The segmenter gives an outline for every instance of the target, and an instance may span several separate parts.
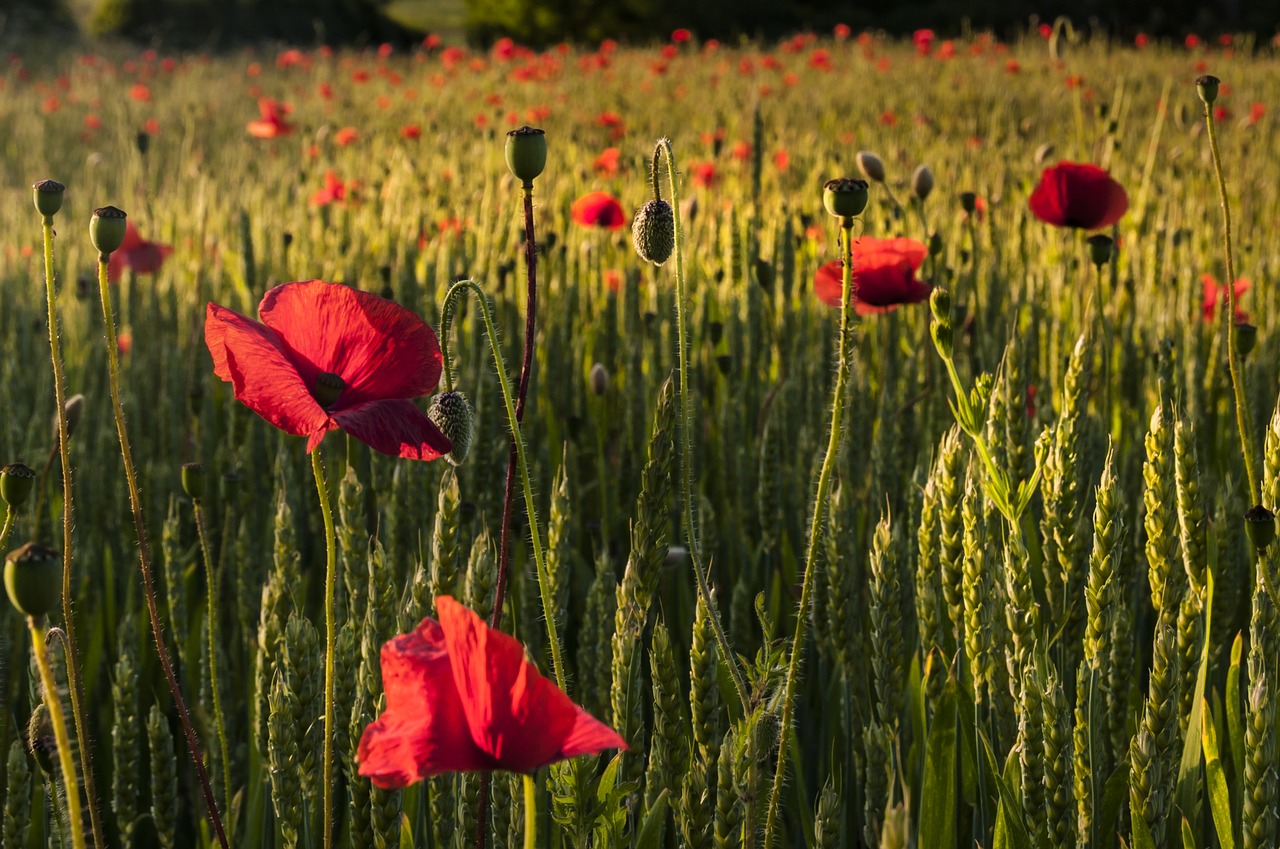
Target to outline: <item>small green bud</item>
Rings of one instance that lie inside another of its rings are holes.
[[[1087,239],[1092,263],[1099,269],[1110,262],[1113,254],[1114,242],[1112,238],[1104,234],[1094,234]]]
[[[5,466],[0,471],[0,495],[9,507],[15,509],[23,505],[29,497],[34,487],[36,476],[35,471],[21,462],[16,462]]]
[[[1220,80],[1216,76],[1210,75],[1202,75],[1196,79],[1196,84],[1197,92],[1201,100],[1207,105],[1211,105],[1215,102],[1219,92]]]
[[[981,411],[988,407],[994,386],[993,376],[988,372],[984,372],[976,378],[970,392],[970,402],[973,409]]]
[[[876,155],[868,151],[861,151],[856,154],[856,164],[863,175],[870,181],[883,183],[887,177],[883,161]]]
[[[61,597],[61,578],[62,566],[59,552],[34,543],[30,542],[7,554],[4,570],[4,583],[11,602],[16,609],[24,615],[36,618],[43,617],[57,606]]]
[[[933,290],[930,296],[930,308],[935,321],[942,321],[949,322],[952,308],[952,302],[949,290],[944,287],[938,287]]]
[[[547,155],[547,147],[544,130],[527,126],[523,126],[507,133],[507,140],[505,146],[505,159],[512,174],[526,186],[531,186],[533,181],[541,174],[545,167]]]
[[[443,392],[433,398],[428,411],[428,417],[436,426],[452,443],[452,449],[446,456],[449,462],[456,466],[462,465],[472,445],[474,434],[474,414],[466,396],[460,391]]]
[[[1254,546],[1259,551],[1263,551],[1276,539],[1275,514],[1264,506],[1256,505],[1245,512],[1244,516],[1247,535]]]
[[[927,165],[921,164],[915,170],[912,177],[912,190],[914,194],[921,202],[925,201],[934,188],[934,177]]]
[[[831,180],[824,184],[823,197],[824,206],[831,215],[844,219],[850,219],[862,213],[868,202],[868,183],[864,180],[853,178],[840,178]]]
[[[62,208],[65,190],[65,186],[59,182],[51,179],[46,179],[38,182],[33,185],[35,207],[44,218],[51,218]]]
[[[966,214],[972,215],[976,209],[977,198],[976,193],[970,191],[960,192],[958,197],[962,208]]]
[[[123,242],[127,231],[126,213],[114,206],[107,206],[95,210],[90,221],[90,238],[101,259],[105,258],[118,249]]]
[[[592,367],[589,374],[589,384],[592,391],[596,396],[602,396],[606,394],[609,388],[610,380],[609,374],[603,364],[597,362]]]
[[[205,490],[206,474],[204,465],[198,462],[184,463],[181,469],[181,480],[183,489],[186,495],[194,501],[203,499]]]
[[[1235,331],[1236,349],[1241,358],[1247,357],[1255,347],[1258,334],[1258,328],[1251,324],[1244,322],[1237,322],[1235,325]]]
[[[660,266],[671,256],[675,245],[674,212],[671,206],[665,199],[648,200],[637,213],[633,222],[632,233],[634,248],[641,259]]]
[[[930,332],[936,347],[943,358],[950,359],[953,353],[953,328],[950,320],[935,320],[930,327]]]

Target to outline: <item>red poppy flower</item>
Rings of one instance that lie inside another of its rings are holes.
[[[1203,294],[1202,305],[1204,321],[1210,322],[1214,319],[1217,302],[1226,300],[1227,294],[1227,288],[1225,284],[1219,284],[1211,274],[1205,272],[1202,276]],[[1251,284],[1249,279],[1239,278],[1234,281],[1233,287],[1237,308],[1235,312],[1236,323],[1247,322],[1249,318],[1248,314],[1238,308],[1239,298],[1247,291]]]
[[[1115,224],[1128,209],[1128,197],[1123,187],[1099,167],[1083,163],[1061,162],[1045,170],[1029,199],[1030,211],[1043,222],[1056,226],[1095,230]]]
[[[111,254],[108,266],[108,282],[118,282],[126,267],[136,274],[153,274],[161,268],[166,257],[172,253],[172,246],[151,242],[143,238],[132,220],[127,220],[125,236],[119,248]]]
[[[524,649],[516,639],[490,628],[479,616],[447,595],[436,598],[439,621],[427,618],[412,632],[392,639],[382,647],[381,664],[387,706],[382,715],[365,729],[358,747],[359,773],[381,788],[398,789],[428,777],[456,771],[505,770],[529,774],[547,764],[612,748],[626,748],[626,740],[575,704],[525,658]]]
[[[597,173],[606,176],[616,175],[619,170],[620,150],[616,147],[608,147],[598,156],[594,160],[593,166]]]
[[[927,255],[927,247],[922,243],[908,238],[878,239],[865,237],[853,243],[853,295],[856,312],[860,315],[870,315],[889,311],[899,305],[919,302],[929,299],[931,287],[914,276]],[[835,261],[818,268],[814,282],[815,293],[822,301],[833,306],[840,306],[842,290],[842,266],[840,261]]]
[[[287,105],[268,98],[261,98],[258,103],[261,119],[248,122],[247,127],[249,134],[257,138],[270,139],[289,134],[293,130],[293,126],[284,120],[291,108]]]
[[[357,140],[359,133],[354,127],[346,127],[337,131],[334,135],[334,141],[340,146],[347,146]]]
[[[605,192],[593,191],[579,198],[571,206],[571,217],[576,223],[586,226],[592,226],[615,230],[626,226],[628,219],[618,200]]]
[[[208,304],[205,335],[217,376],[233,385],[236,398],[273,425],[289,433],[308,437],[307,450],[313,451],[329,431],[341,429],[384,454],[410,459],[432,460],[451,450],[451,443],[410,399],[434,392],[441,374],[442,357],[435,333],[418,316],[391,301],[341,285],[314,280],[281,284],[267,291],[259,306],[260,323],[213,303]]]
[[[338,178],[332,170],[327,170],[325,174],[325,186],[313,194],[310,200],[312,205],[327,205],[331,203],[342,203],[346,201],[350,192],[354,191],[355,183],[347,183]]]

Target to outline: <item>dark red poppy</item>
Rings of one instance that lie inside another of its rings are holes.
[[[308,436],[307,452],[315,449],[329,431],[341,429],[384,454],[410,459],[432,460],[451,450],[451,443],[410,399],[434,392],[442,371],[442,356],[434,331],[414,313],[386,299],[342,285],[315,280],[282,284],[267,291],[259,306],[261,323],[213,303],[208,304],[205,334],[217,376],[233,385],[236,398],[273,425],[293,435]]]
[[[125,236],[119,248],[110,255],[108,267],[108,278],[110,282],[118,282],[126,268],[137,274],[153,274],[160,269],[164,261],[173,251],[171,246],[149,241],[143,238],[132,220],[127,220]]]
[[[1128,198],[1124,188],[1103,169],[1087,163],[1060,162],[1044,171],[1029,199],[1030,211],[1043,222],[1056,226],[1095,230],[1115,224],[1128,209]]]
[[[578,224],[615,230],[627,226],[628,218],[618,200],[605,192],[593,191],[577,199],[571,206],[571,217]]]
[[[387,709],[365,729],[358,746],[359,773],[385,789],[401,788],[428,777],[456,771],[503,770],[528,774],[547,764],[612,748],[626,748],[626,740],[575,704],[526,658],[523,646],[512,637],[490,628],[479,616],[447,595],[436,598],[439,621],[427,617],[413,632],[393,638],[382,647],[381,664]]]
[[[1219,284],[1211,274],[1205,272],[1202,276],[1203,295],[1202,302],[1202,312],[1204,320],[1208,322],[1214,319],[1217,302],[1225,302],[1227,298],[1227,288],[1225,284]],[[1237,323],[1248,322],[1248,314],[1239,309],[1238,305],[1240,297],[1250,288],[1251,280],[1244,278],[1239,278],[1234,281],[1233,288],[1233,296],[1237,305],[1234,316]]]
[[[929,285],[914,277],[927,255],[927,246],[908,238],[878,239],[865,237],[853,243],[853,295],[856,312],[861,316],[886,312],[902,304],[917,303],[928,299],[932,290]],[[830,306],[840,306],[842,290],[842,263],[834,261],[819,268],[814,279],[815,294]]]

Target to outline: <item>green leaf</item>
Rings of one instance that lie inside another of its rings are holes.
[[[1184,849],[1197,849],[1194,836],[1189,821],[1184,817],[1181,823],[1181,830]]]
[[[997,812],[997,821],[1003,819],[1007,825],[1008,836],[1005,845],[1014,849],[1032,849],[1032,841],[1024,822],[1022,805],[1007,782],[998,770],[994,754],[984,734],[980,734],[989,780],[993,781],[998,790],[1000,802]]]
[[[644,817],[635,845],[635,849],[662,849],[670,791],[665,787],[655,801],[653,806]]]
[[[956,696],[957,685],[953,677],[946,683],[935,711],[929,734],[925,760],[926,764],[921,799],[921,810],[931,814],[920,818],[918,840],[918,849],[956,849],[956,802],[957,793],[956,770],[957,722]]]
[[[1230,758],[1230,770],[1228,777],[1231,799],[1243,800],[1242,786],[1245,759],[1244,751],[1243,702],[1241,691],[1241,677],[1243,642],[1242,633],[1238,633],[1232,645],[1230,665],[1227,678],[1226,701],[1225,711]]]
[[[1199,817],[1199,775],[1201,756],[1201,742],[1202,718],[1210,642],[1217,553],[1211,537],[1206,572],[1206,590],[1204,604],[1204,624],[1199,662],[1194,692],[1192,713],[1188,721],[1186,737],[1178,774],[1176,800],[1178,809],[1194,823]]]
[[[1132,819],[1132,846],[1136,849],[1156,849],[1153,835],[1145,821],[1141,816],[1134,816]]]
[[[1212,718],[1206,714],[1203,718],[1203,727],[1202,740],[1207,780],[1207,787],[1211,813],[1214,821],[1221,849],[1234,849],[1235,845],[1232,821],[1231,799],[1224,770],[1219,755],[1217,732]],[[1184,828],[1188,827],[1184,818]]]
[[[1103,787],[1103,793],[1097,825],[1097,834],[1115,834],[1122,805],[1128,796],[1129,784],[1129,766],[1126,760],[1118,765]]]
[[[400,833],[399,849],[414,849],[415,844],[413,839],[411,823],[407,814],[402,814],[402,819]]]

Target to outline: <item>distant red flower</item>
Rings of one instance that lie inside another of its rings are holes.
[[[111,254],[108,266],[108,278],[110,282],[118,282],[126,268],[137,274],[153,274],[160,269],[164,261],[172,252],[172,246],[151,242],[143,238],[132,220],[126,220],[126,235],[119,248]]]
[[[846,40],[850,37],[852,31],[848,24],[840,23],[835,25],[833,30],[833,34],[836,39],[841,41]]]
[[[151,91],[147,85],[140,83],[136,83],[130,89],[130,98],[135,101],[140,102],[146,102],[151,100]]]
[[[929,285],[914,277],[927,255],[927,246],[917,241],[905,238],[879,239],[864,237],[853,243],[853,293],[855,309],[859,315],[882,313],[902,304],[916,303],[928,299],[931,291]],[[843,271],[841,261],[834,261],[819,268],[814,279],[815,294],[825,303],[839,307],[841,302]]]
[[[543,766],[580,755],[627,747],[625,739],[572,702],[526,658],[523,646],[516,639],[488,627],[480,617],[447,595],[436,598],[438,621],[427,617],[413,632],[393,638],[382,647],[381,662],[387,709],[365,729],[358,746],[359,773],[385,789],[401,788],[428,777],[457,771],[504,770],[529,774]]]
[[[1205,273],[1201,277],[1203,288],[1202,311],[1203,318],[1206,322],[1210,322],[1214,319],[1217,302],[1226,300],[1227,294],[1227,288],[1225,284],[1219,284],[1211,274]],[[1237,323],[1248,322],[1249,315],[1238,308],[1239,298],[1247,291],[1251,284],[1249,279],[1239,278],[1234,281],[1233,288],[1233,295],[1237,304],[1234,317]]]
[[[261,98],[258,102],[261,119],[248,122],[247,129],[248,133],[256,138],[270,139],[289,134],[293,131],[293,126],[284,120],[292,109],[288,104],[281,103],[269,98]]]
[[[703,162],[692,165],[691,170],[693,184],[698,187],[709,188],[715,185],[718,179],[717,171],[714,162]]]
[[[571,217],[579,225],[599,227],[613,230],[620,229],[628,224],[628,219],[618,200],[607,193],[600,191],[593,191],[577,199],[571,207]]]
[[[156,135],[160,129],[158,120],[153,117],[148,119],[143,123],[143,128],[145,132],[152,136]]]
[[[1150,40],[1149,36],[1146,33],[1140,32],[1135,37],[1134,42],[1135,46],[1139,49],[1145,48],[1149,44]]]
[[[1041,37],[1047,40],[1052,36],[1053,30],[1053,26],[1047,23],[1041,23],[1038,28],[1038,32]]]
[[[346,146],[357,140],[359,133],[354,127],[346,127],[337,131],[334,135],[334,141],[340,146]]]
[[[131,333],[127,330],[117,334],[117,348],[120,355],[125,356],[131,352],[133,345],[133,338]]]
[[[311,205],[327,205],[331,203],[343,203],[349,199],[349,195],[355,187],[355,183],[347,183],[338,178],[333,170],[327,170],[325,174],[325,186],[313,194],[310,200]]]
[[[211,302],[207,308],[205,335],[216,374],[234,387],[235,397],[274,426],[290,434],[308,437],[307,452],[315,450],[327,433],[339,428],[382,453],[409,459],[432,460],[451,450],[451,443],[410,399],[434,392],[441,375],[442,357],[435,332],[416,315],[395,303],[342,285],[315,280],[282,284],[267,291],[259,306],[260,323]]]
[[[692,32],[686,28],[680,28],[673,31],[671,38],[673,42],[680,43],[684,43],[690,41],[692,38]]]
[[[1201,41],[1198,35],[1193,33],[1187,35],[1185,39],[1185,45],[1187,49],[1195,49],[1200,46]]]
[[[1260,102],[1252,102],[1250,106],[1250,112],[1249,116],[1246,120],[1248,125],[1255,125],[1262,119],[1266,111],[1266,105]]]
[[[1128,209],[1128,199],[1124,188],[1099,167],[1083,163],[1061,162],[1044,171],[1029,199],[1030,211],[1041,221],[1056,226],[1095,230],[1115,224]]]
[[[789,167],[790,162],[789,153],[786,148],[781,148],[774,152],[773,160],[776,169],[780,172],[785,172]]]
[[[619,170],[620,149],[616,147],[608,147],[600,155],[595,158],[593,166],[597,173],[606,176],[616,175]]]
[[[400,131],[400,136],[407,140],[415,140],[421,138],[421,128],[419,124],[413,123],[402,127]]]
[[[609,290],[616,293],[620,290],[623,278],[620,272],[616,269],[606,269],[603,273],[603,281]]]

